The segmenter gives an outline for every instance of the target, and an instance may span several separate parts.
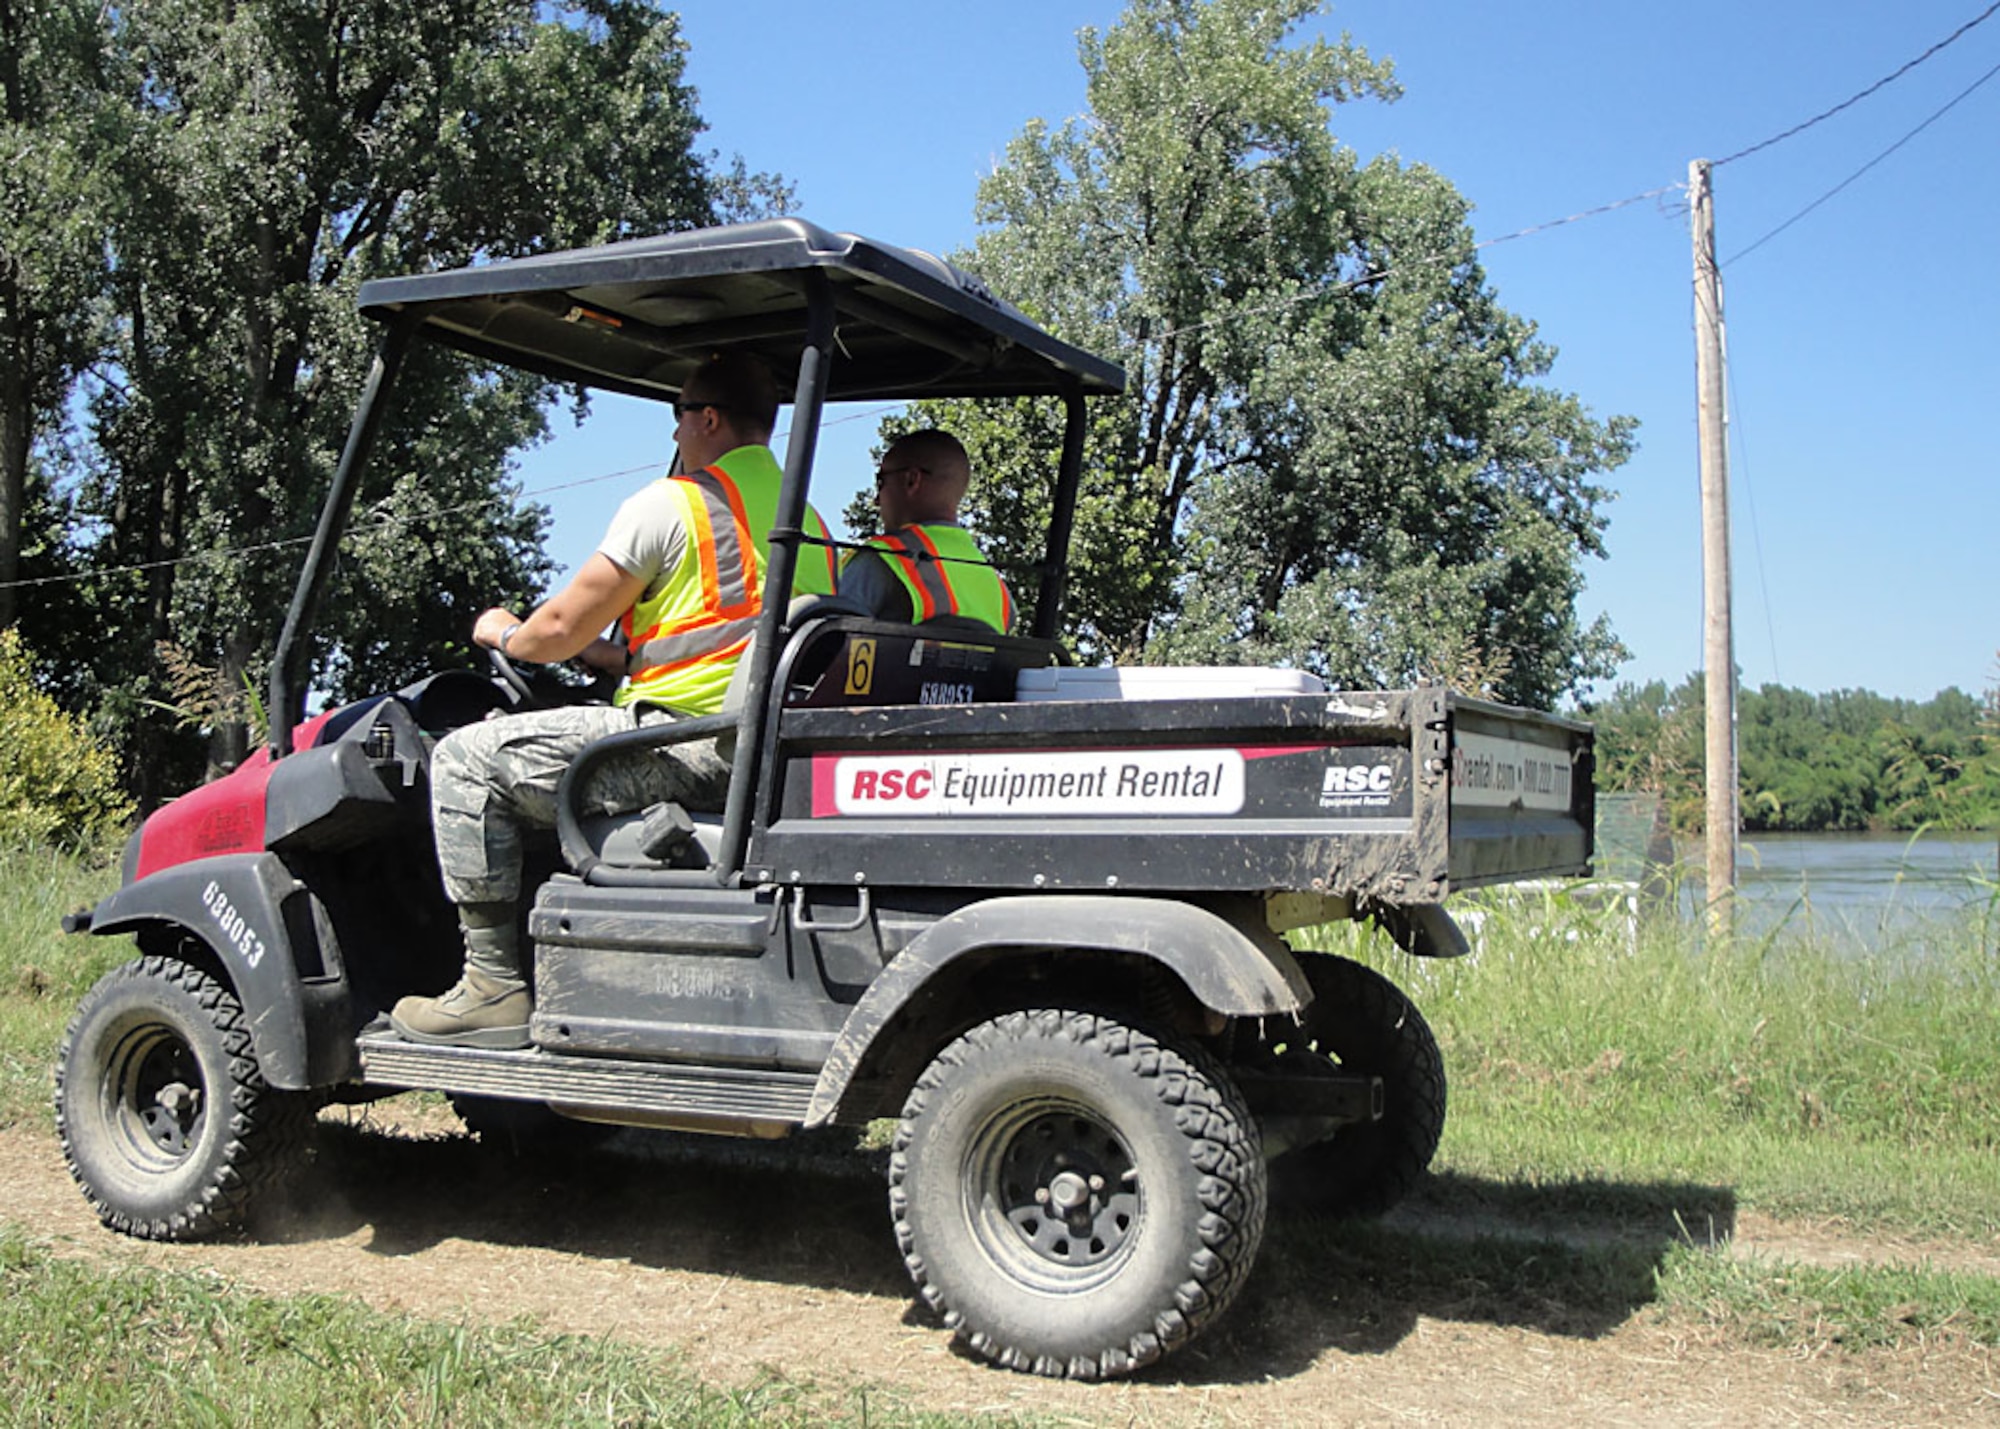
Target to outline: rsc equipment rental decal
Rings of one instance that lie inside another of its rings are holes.
[[[1196,749],[1096,750],[1040,754],[954,753],[922,755],[826,755],[813,758],[813,817],[846,816],[940,817],[945,816],[1088,816],[1233,815],[1242,810],[1245,795],[1244,754],[1233,747]]]

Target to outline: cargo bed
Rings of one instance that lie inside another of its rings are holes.
[[[767,815],[749,849],[750,877],[786,882],[1080,890],[1215,892],[1303,891],[1394,904],[1435,903],[1454,890],[1525,878],[1589,873],[1593,804],[1591,727],[1573,720],[1425,689],[1276,695],[1060,700],[971,705],[788,709],[779,719]],[[926,855],[912,862],[913,839]]]

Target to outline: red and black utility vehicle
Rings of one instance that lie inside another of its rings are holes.
[[[973,1351],[1014,1368],[1085,1377],[1124,1374],[1178,1347],[1227,1309],[1258,1252],[1273,1174],[1331,1213],[1383,1211],[1424,1174],[1443,1125],[1446,1081],[1435,1042],[1415,1008],[1380,974],[1286,938],[1335,919],[1374,918],[1419,957],[1463,953],[1446,893],[1516,879],[1588,872],[1593,810],[1589,727],[1436,689],[1335,690],[1296,672],[1076,668],[1056,638],[1089,399],[1122,389],[1118,367],[1051,337],[960,270],[925,255],[784,219],[367,283],[360,301],[384,336],[276,651],[269,750],[154,814],[129,842],[122,887],[69,926],[136,940],[137,956],[87,994],[59,1054],[58,1122],[70,1168],[105,1222],[133,1235],[181,1239],[237,1227],[292,1165],[319,1106],[422,1088],[446,1092],[474,1127],[623,1123],[776,1139],[800,1128],[898,1118],[888,1174],[895,1231],[922,1296]],[[383,1014],[402,994],[439,992],[456,977],[461,948],[437,875],[426,799],[429,750],[449,730],[544,695],[520,670],[451,671],[303,722],[305,639],[401,358],[424,340],[573,383],[670,402],[706,353],[742,348],[769,364],[794,403],[767,588],[791,587],[824,402],[1026,395],[1059,404],[1066,426],[1032,634],[878,622],[829,602],[765,606],[733,711],[625,733],[590,748],[570,771],[526,926],[534,957],[533,1046],[510,1052],[400,1041]],[[597,760],[715,735],[734,751],[724,810],[656,806],[620,820],[583,817],[574,794]]]

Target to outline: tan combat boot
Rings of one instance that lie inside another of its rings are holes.
[[[476,968],[468,967],[458,984],[437,998],[409,996],[399,1000],[390,1014],[391,1025],[406,1040],[427,1044],[463,1046],[502,1050],[528,1047],[528,1020],[534,1004],[525,985],[497,981]]]

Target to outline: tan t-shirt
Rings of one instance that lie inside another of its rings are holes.
[[[669,491],[667,480],[655,480],[621,503],[597,549],[622,570],[646,582],[642,599],[656,596],[669,573],[677,569],[685,554],[689,537],[681,517],[679,500]]]

